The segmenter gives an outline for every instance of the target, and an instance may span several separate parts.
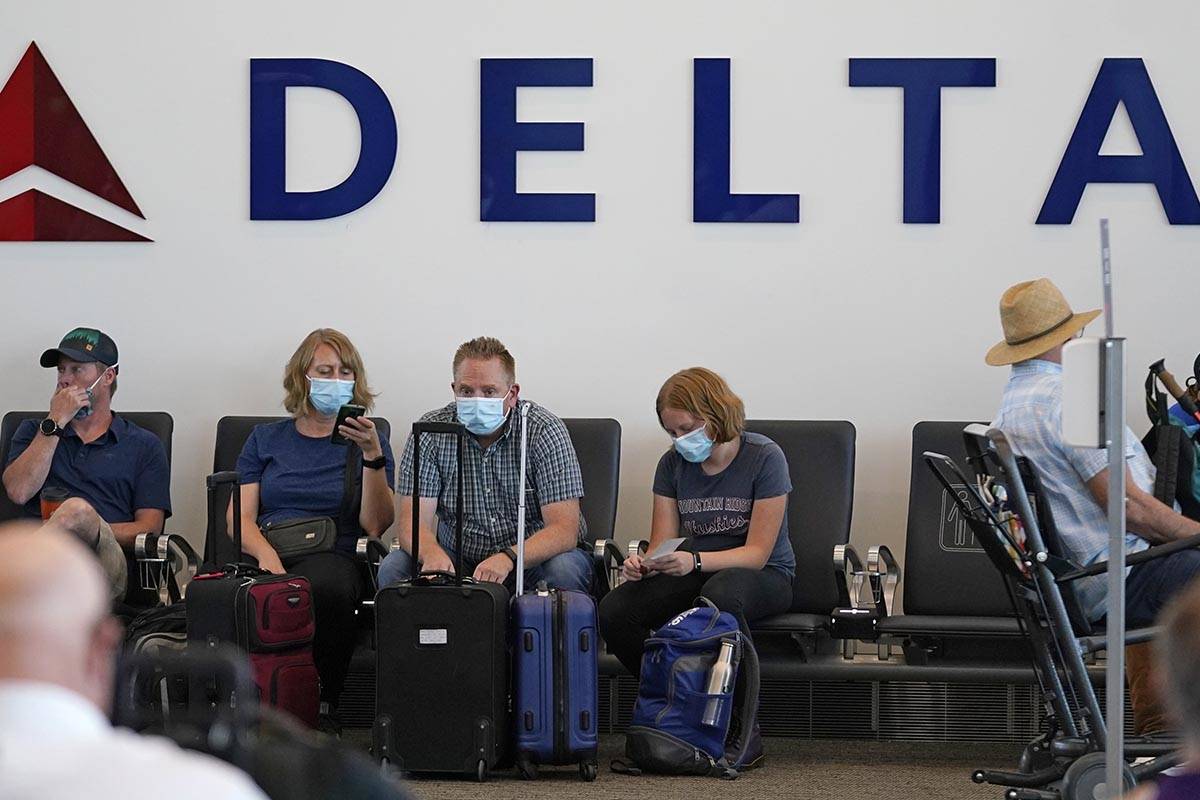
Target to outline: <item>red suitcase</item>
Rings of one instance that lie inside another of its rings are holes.
[[[289,713],[312,728],[316,726],[319,707],[319,680],[312,653],[315,622],[311,588],[307,579],[293,575],[276,575],[245,563],[233,563],[220,571],[195,576],[186,592],[188,646],[214,647],[223,642],[234,644],[249,655],[251,670],[261,701]],[[241,553],[240,497],[237,472],[221,472],[207,477],[210,520],[220,511],[215,508],[218,487],[231,483],[234,508],[233,534],[237,553]]]

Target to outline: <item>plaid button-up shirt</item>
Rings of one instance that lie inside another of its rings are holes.
[[[465,509],[462,556],[465,564],[475,564],[517,542],[517,522],[520,469],[520,416],[511,412],[500,437],[486,451],[472,434],[466,437],[463,471]],[[545,527],[541,509],[544,505],[584,496],[584,488],[577,456],[564,422],[545,409],[531,402],[528,417],[529,429],[526,486],[526,537]],[[457,451],[454,436],[446,434],[422,434],[420,489],[422,497],[437,497],[437,539],[443,547],[454,550],[454,526],[457,501],[456,465]],[[413,494],[413,442],[410,434],[401,461],[397,491],[404,496]],[[422,416],[421,422],[457,422],[454,402]],[[581,513],[577,537],[582,541],[587,530]]]
[[[1015,453],[1030,460],[1039,478],[1061,539],[1071,558],[1081,565],[1107,560],[1109,551],[1106,509],[1099,504],[1085,484],[1108,466],[1106,449],[1075,448],[1062,441],[1062,366],[1038,359],[1015,364],[1004,393],[1000,411],[992,424],[1003,431]],[[1156,470],[1137,437],[1126,427],[1125,434],[1125,460],[1136,485],[1148,493],[1153,493]],[[1097,575],[1072,582],[1085,614],[1093,621],[1105,616],[1106,575]],[[1150,547],[1146,540],[1127,530],[1126,553],[1134,553]]]

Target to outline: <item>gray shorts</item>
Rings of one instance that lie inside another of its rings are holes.
[[[100,525],[100,533],[96,552],[111,589],[111,599],[120,600],[125,596],[128,578],[128,569],[125,555],[107,521],[101,520]]]

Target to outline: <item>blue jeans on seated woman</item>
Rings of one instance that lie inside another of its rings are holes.
[[[531,590],[541,581],[545,581],[548,587],[589,592],[592,584],[593,566],[591,555],[581,549],[573,548],[525,570],[525,590]],[[393,551],[381,562],[378,574],[378,585],[382,587],[410,578],[413,572],[413,561],[409,553],[401,549]],[[472,575],[477,565],[466,560],[462,566],[464,576]],[[510,575],[505,585],[512,591],[515,581],[514,574]],[[452,561],[458,560],[453,552],[447,549],[447,554]]]

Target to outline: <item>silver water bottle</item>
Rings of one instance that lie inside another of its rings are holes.
[[[709,673],[708,679],[705,691],[707,695],[729,695],[733,687],[734,677],[733,661],[735,646],[734,641],[724,640],[721,644],[721,650]],[[722,715],[723,706],[727,699],[726,697],[710,697],[705,707],[701,721],[704,726],[716,727]]]

